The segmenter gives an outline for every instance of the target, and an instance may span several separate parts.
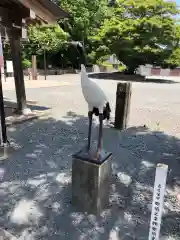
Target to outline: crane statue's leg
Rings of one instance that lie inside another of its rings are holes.
[[[91,137],[92,123],[93,112],[91,111],[88,112],[89,121],[89,125],[88,138],[88,144],[87,148],[89,149],[87,149],[89,152],[91,145]]]
[[[99,130],[98,143],[97,150],[96,159],[98,160],[101,154],[102,146],[102,142],[103,128],[103,114],[100,114],[99,117],[99,124],[100,122],[99,126]]]

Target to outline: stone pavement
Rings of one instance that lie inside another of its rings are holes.
[[[56,86],[60,86],[64,85],[65,86],[71,84],[67,81],[64,81],[64,76],[69,79],[74,78],[72,77],[76,74],[65,74],[67,75],[51,76],[53,77],[48,76],[46,81],[45,79],[44,81],[44,77],[40,75],[38,80],[28,80],[30,79],[26,76],[24,77],[25,81],[25,84],[26,88],[43,88]],[[9,77],[5,80],[7,81],[3,81],[3,89],[6,90],[14,90],[15,86],[14,83],[14,79],[13,77]]]
[[[35,98],[41,106],[51,107],[51,116],[9,128],[9,134],[10,140],[22,145],[22,149],[16,152],[7,160],[0,163],[2,178],[0,185],[0,226],[13,234],[19,239],[32,240],[39,239],[48,240],[65,239],[122,240],[147,240],[150,216],[155,168],[157,163],[162,162],[169,165],[169,169],[161,234],[161,240],[180,239],[180,205],[176,197],[180,186],[180,160],[179,117],[180,113],[178,108],[180,101],[179,96],[180,84],[133,84],[133,89],[130,122],[127,130],[122,132],[106,127],[104,131],[104,147],[113,153],[113,173],[111,187],[110,208],[97,217],[76,212],[71,205],[71,154],[75,152],[82,147],[87,139],[87,109],[81,93],[79,76],[75,75],[72,81],[65,77],[64,81],[68,81],[70,85],[56,87],[27,89],[28,98]],[[116,85],[118,82],[99,80],[98,84],[102,84],[109,97],[111,105],[114,109]],[[12,100],[15,96],[13,90],[5,90],[5,97]],[[93,135],[97,137],[97,123],[95,120]]]

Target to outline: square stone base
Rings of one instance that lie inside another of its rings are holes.
[[[12,235],[8,232],[3,229],[0,229],[0,240],[17,240],[17,238],[16,237]]]
[[[88,159],[87,155],[85,154],[84,150],[83,150],[73,156],[72,171],[72,204],[78,211],[82,212],[86,212],[90,214],[100,214],[102,210],[108,208],[109,204],[109,192],[111,173],[112,168],[111,165],[112,154],[104,151],[103,157],[100,162],[93,159]]]
[[[11,145],[3,146],[0,145],[0,161],[6,160],[6,159],[16,151],[22,147],[20,146],[15,145],[17,144],[11,143],[9,144]]]

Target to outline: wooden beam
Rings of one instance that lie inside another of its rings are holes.
[[[51,13],[48,9],[43,7],[38,1],[30,0],[25,0],[27,1],[21,0],[17,0],[27,8],[29,9],[29,15],[30,19],[32,15],[32,11],[40,18],[46,23],[55,23],[57,21],[57,17],[52,14],[54,13]]]
[[[0,7],[0,22],[2,31],[2,35],[4,38],[5,34],[4,36],[3,31],[4,33],[3,28],[7,29],[5,30],[7,31],[11,31],[12,29],[24,39],[27,39],[27,33],[26,24],[26,20],[24,19],[22,19],[21,15],[17,16],[14,12],[6,8],[4,8]]]
[[[22,8],[18,7],[20,5],[16,4],[12,4],[11,8],[4,6],[0,5],[0,16],[2,17],[6,17],[6,18],[10,17],[12,19],[21,18],[19,17],[24,18],[29,17],[29,9],[24,8],[26,7]]]
[[[22,21],[23,15],[20,14],[22,13],[17,14],[17,12],[11,10],[3,7],[0,7],[0,23],[4,26],[8,28],[11,28],[13,23],[16,24],[20,24],[19,26],[21,25]]]
[[[35,19],[36,17],[36,15],[34,11],[33,12],[31,8],[30,11],[30,17],[31,19]]]
[[[11,15],[11,11],[8,10],[8,9],[1,7],[0,8],[0,24],[4,26],[5,24],[8,28],[9,24],[8,16]]]

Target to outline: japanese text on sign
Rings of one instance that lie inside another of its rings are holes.
[[[156,238],[156,233],[158,224],[157,220],[158,222],[159,212],[160,209],[159,208],[160,204],[159,199],[160,201],[161,186],[161,184],[159,184],[158,187],[156,194],[156,200],[154,208],[154,216],[152,224],[153,225],[152,228],[152,240],[155,240]]]
[[[149,240],[159,240],[160,231],[162,214],[163,210],[164,200],[164,194],[165,190],[166,182],[168,167],[167,165],[158,164],[156,169],[156,173],[154,187],[153,199],[152,208],[151,219],[149,235]]]

